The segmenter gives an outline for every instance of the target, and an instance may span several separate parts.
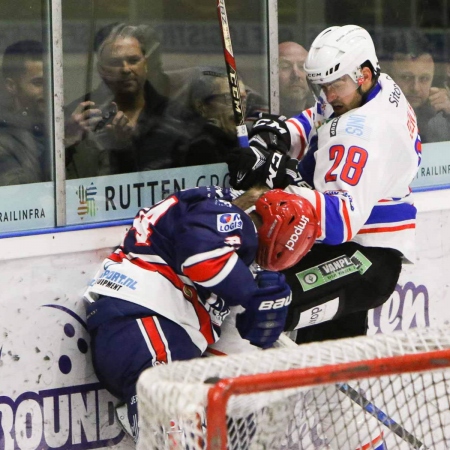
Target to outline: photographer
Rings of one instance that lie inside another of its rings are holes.
[[[155,52],[159,45],[150,29],[145,26],[133,26],[119,24],[112,27],[108,34],[98,44],[97,55],[98,59],[97,68],[102,81],[99,87],[68,107],[66,119],[66,154],[67,178],[75,178],[161,169],[176,166],[179,149],[186,140],[188,127],[182,126],[188,117],[180,107],[159,93],[150,82],[148,77],[150,56]]]

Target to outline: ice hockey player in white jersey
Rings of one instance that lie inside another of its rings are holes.
[[[305,65],[309,85],[316,98],[315,106],[285,121],[274,116],[261,118],[254,126],[249,148],[233,150],[228,162],[233,187],[244,188],[262,182],[271,187],[285,188],[309,200],[319,217],[321,229],[315,245],[306,257],[290,270],[296,272],[292,285],[301,287],[294,294],[290,327],[297,328],[338,318],[347,313],[371,308],[387,299],[395,286],[402,262],[414,261],[416,211],[409,186],[417,172],[421,157],[421,146],[415,115],[400,89],[388,75],[381,73],[372,40],[367,30],[354,25],[331,27],[320,33],[313,43]],[[331,311],[310,321],[297,310],[307,306],[316,307],[324,297],[337,298],[339,293],[336,285],[343,281],[344,288],[355,278],[351,291],[363,280],[377,284],[375,279],[367,276],[375,269],[385,280],[376,289],[378,296],[374,295],[373,303],[350,292]],[[321,283],[312,276],[304,277],[298,274],[310,263],[316,268]],[[299,161],[297,157],[306,149],[306,153]],[[376,250],[380,254],[374,255],[365,254]],[[379,259],[386,263],[378,267]]]
[[[421,158],[421,145],[415,114],[399,87],[390,76],[381,72],[373,42],[368,32],[355,24],[328,28],[318,35],[311,46],[305,66],[309,86],[316,99],[315,106],[292,117],[264,116],[256,122],[251,132],[250,147],[234,149],[228,159],[232,187],[246,189],[255,184],[264,183],[268,186],[282,188],[308,199],[315,209],[320,221],[320,234],[311,250],[298,264],[284,272],[292,290],[293,300],[289,308],[286,330],[297,330],[297,343],[307,342],[366,334],[367,311],[384,303],[395,289],[403,262],[414,262],[416,211],[409,186],[416,175]]]

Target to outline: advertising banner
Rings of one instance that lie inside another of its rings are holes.
[[[0,284],[4,287],[0,301],[0,450],[91,449],[113,448],[119,450],[134,449],[134,444],[121,428],[115,415],[115,408],[119,402],[99,382],[92,367],[90,341],[86,326],[85,310],[82,298],[83,292],[102,261],[112,249],[100,247],[96,250],[50,255],[4,260],[0,274]],[[450,323],[448,279],[447,269],[450,265],[450,210],[419,213],[417,227],[417,260],[415,264],[405,264],[394,293],[382,306],[369,313],[369,334],[386,333],[418,327],[438,327]],[[74,234],[66,232],[61,242],[74,240]],[[98,238],[101,243],[103,228],[98,228]],[[83,232],[78,231],[78,239],[83,239]]]
[[[0,233],[25,230],[33,230],[37,229],[50,228],[55,226],[55,208],[54,185],[51,181],[43,183],[38,183],[0,187]]]
[[[95,252],[39,258],[4,262],[0,280],[11,288],[4,290],[0,304],[0,450],[42,450],[46,449],[77,450],[111,447],[123,449],[135,447],[119,426],[114,411],[117,400],[100,385],[92,367],[89,336],[87,332],[82,295],[85,286],[96,269],[98,261],[107,252]]]
[[[228,171],[225,163],[200,166],[194,166],[186,168],[167,169],[92,178],[70,180],[66,181],[67,215],[67,223],[71,225],[112,220],[133,218],[137,212],[139,208],[151,206],[169,196],[174,192],[183,189],[209,185],[228,186]]]
[[[433,187],[445,185],[450,186],[450,142],[440,142],[438,143],[422,144],[422,160],[416,177],[411,184],[411,188]]]

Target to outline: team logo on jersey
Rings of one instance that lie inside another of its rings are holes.
[[[186,285],[184,285],[183,288],[183,293],[186,298],[191,299],[195,296],[194,295],[192,289]]]
[[[234,230],[243,228],[243,223],[239,213],[227,213],[223,214],[217,215],[217,227],[218,231],[223,232],[229,232]]]
[[[349,205],[351,210],[354,211],[355,209],[353,203],[353,198],[347,191],[341,190],[331,190],[329,191],[324,191],[325,196],[326,195],[339,197],[343,199],[348,199]]]
[[[221,326],[226,317],[229,315],[230,311],[224,300],[219,297],[217,297],[213,294],[207,301],[206,307],[208,311],[211,318],[212,323],[217,326]]]

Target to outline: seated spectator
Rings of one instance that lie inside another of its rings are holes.
[[[191,130],[185,123],[190,117],[189,113],[159,93],[148,80],[148,57],[159,44],[148,39],[148,27],[120,24],[113,27],[109,34],[101,40],[97,50],[98,70],[102,83],[97,89],[71,104],[67,109],[66,129],[69,137],[66,142],[68,166],[67,171],[68,178],[124,173],[173,167],[178,165],[177,159],[179,150],[189,138]]]
[[[169,85],[168,92],[170,92],[170,97],[177,100],[180,103],[188,108],[192,108],[191,96],[190,91],[199,77],[204,77],[200,74],[204,70],[209,71],[208,67],[191,67],[181,69],[168,71],[167,74],[169,78]],[[259,113],[265,113],[269,112],[267,100],[263,98],[263,96],[246,84],[245,91],[241,93],[245,96],[246,103],[245,114],[245,123],[250,131],[253,124],[259,117]],[[223,76],[228,77],[224,67],[212,66],[211,71],[220,72]],[[244,86],[240,76],[238,82]]]
[[[309,52],[300,45],[294,42],[283,42],[279,44],[279,80],[280,102],[280,113],[288,118],[296,115],[314,104],[314,100],[307,85],[306,74],[303,67]]]
[[[171,89],[169,77],[163,69],[162,64],[161,44],[156,32],[152,27],[143,25],[145,26],[140,26],[141,39],[146,42],[145,48],[147,67],[147,78],[153,87],[161,94],[166,96],[170,96],[170,89]],[[93,49],[96,54],[100,47],[112,32],[124,26],[125,25],[118,22],[109,24],[100,29],[95,35]]]
[[[279,113],[287,117],[293,117],[314,104],[314,100],[307,85],[306,76],[303,67],[305,61],[308,53],[301,45],[294,42],[287,41],[279,44]],[[252,128],[253,124],[259,117],[260,113],[269,113],[268,101],[263,96],[252,90],[247,89],[247,94],[248,104],[246,122],[248,128]]]
[[[197,75],[192,80],[185,93],[187,106],[204,120],[203,125],[198,134],[189,144],[183,165],[195,165],[225,162],[226,155],[229,150],[238,146],[231,94],[226,69],[218,67],[201,67],[196,69]],[[245,114],[246,97],[245,84],[239,79],[239,84],[241,91],[241,98]]]
[[[51,177],[50,168],[50,152],[44,120],[46,115],[46,108],[44,92],[43,59],[43,48],[40,42],[32,40],[22,40],[7,47],[3,55],[2,72],[9,104],[0,113],[0,186],[15,185],[49,181]]]
[[[410,33],[397,40],[397,44],[392,54],[392,66],[391,75],[403,92],[416,113],[420,135],[423,143],[446,141],[450,139],[450,97],[448,91],[444,88],[432,87],[435,70],[435,64],[430,46],[425,38],[419,34]]]

